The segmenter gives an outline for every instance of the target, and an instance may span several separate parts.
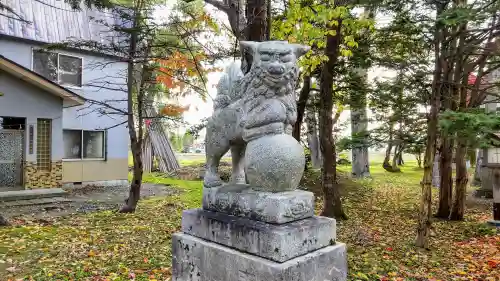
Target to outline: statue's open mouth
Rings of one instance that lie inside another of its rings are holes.
[[[266,78],[270,80],[270,81],[277,82],[283,81],[284,79],[285,74],[284,73],[282,74],[273,74],[267,71],[266,76]]]

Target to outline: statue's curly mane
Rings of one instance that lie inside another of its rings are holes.
[[[262,100],[273,98],[279,99],[284,105],[287,111],[287,114],[296,112],[296,105],[294,91],[295,85],[298,75],[298,68],[296,67],[290,68],[278,83],[270,79],[268,75],[257,66],[252,69],[249,74],[245,76],[242,80],[248,80],[244,85],[251,86],[246,88],[240,92],[244,95],[239,98],[243,98],[246,110],[250,111],[259,105]]]
[[[218,94],[214,105],[214,109],[221,109],[243,98],[244,102],[247,106],[247,110],[253,109],[263,97],[266,99],[275,97],[283,101],[287,109],[295,102],[293,97],[295,85],[299,72],[297,67],[291,67],[288,71],[279,81],[271,80],[266,72],[259,66],[253,66],[249,73],[238,79],[231,79],[235,74],[228,71],[221,79],[218,85]],[[292,96],[292,98],[287,98],[287,96]]]

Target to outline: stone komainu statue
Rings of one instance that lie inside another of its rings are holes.
[[[282,134],[290,134],[297,117],[295,94],[295,88],[299,72],[297,64],[297,59],[309,51],[309,47],[281,41],[251,42],[245,41],[240,43],[241,47],[251,52],[253,56],[253,63],[249,73],[243,76],[239,63],[234,63],[227,68],[225,74],[220,80],[217,88],[218,93],[214,103],[214,114],[207,122],[205,143],[206,145],[207,169],[204,179],[204,186],[209,187],[219,186],[223,183],[218,174],[218,168],[220,160],[230,149],[232,158],[232,171],[231,182],[238,184],[245,184],[244,159],[246,143],[254,139],[265,135]]]

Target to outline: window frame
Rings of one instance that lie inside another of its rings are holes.
[[[35,52],[40,51],[42,51],[55,54],[57,55],[57,81],[51,81],[56,83],[64,87],[76,89],[82,89],[83,85],[83,77],[84,61],[84,57],[70,54],[63,52],[46,51],[46,50],[39,48],[32,48],[31,65],[31,70],[36,73],[38,74],[39,73],[34,70],[34,58]],[[75,85],[66,83],[62,83],[60,80],[60,76],[59,65],[60,55],[79,59],[81,62],[81,70],[80,77],[81,85]]]
[[[89,161],[107,161],[107,130],[101,129],[94,130],[76,129],[63,129],[63,133],[64,135],[64,131],[79,131],[80,133],[80,158],[65,158],[64,154],[62,159],[65,163],[66,162]],[[83,133],[86,132],[102,132],[103,134],[103,157],[99,158],[83,158]]]
[[[52,119],[42,118],[37,118],[36,129],[36,166],[38,171],[49,172],[51,172],[52,168],[52,160],[53,147],[52,149],[53,139],[52,135],[53,133],[53,127],[52,129],[53,124]],[[40,132],[41,122],[48,122],[47,128],[48,130],[47,136],[48,140],[47,139],[48,159],[48,163],[46,163],[47,167],[44,167],[41,162],[39,158],[40,158],[40,141],[39,143],[40,137],[41,139]]]

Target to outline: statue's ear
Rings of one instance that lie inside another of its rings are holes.
[[[255,52],[259,43],[260,42],[250,41],[240,41],[240,48],[242,53],[249,53],[253,56]]]
[[[298,58],[306,54],[311,48],[310,46],[298,44],[292,44],[297,58]]]

